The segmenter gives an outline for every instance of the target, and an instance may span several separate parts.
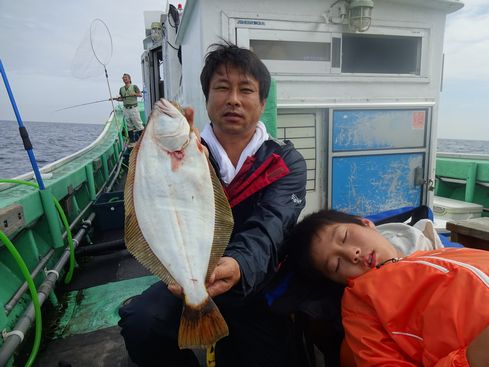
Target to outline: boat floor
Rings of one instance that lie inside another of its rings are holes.
[[[71,283],[65,287],[60,280],[56,290],[58,304],[54,306],[52,302],[46,302],[43,308],[43,341],[35,365],[45,367],[81,367],[136,366],[130,360],[126,351],[123,339],[120,335],[118,309],[125,300],[140,293],[158,280],[139,264],[125,248],[114,251],[80,258]],[[122,239],[122,231],[111,231],[98,238],[96,243]]]

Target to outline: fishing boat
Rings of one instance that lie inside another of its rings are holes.
[[[436,132],[443,60],[443,42],[446,15],[463,7],[458,0],[346,0],[334,1],[310,0],[305,7],[292,0],[247,1],[187,0],[183,14],[171,4],[160,11],[146,13],[144,51],[141,60],[145,93],[139,108],[144,121],[156,100],[163,97],[194,108],[196,126],[201,129],[208,120],[199,80],[199,75],[208,46],[223,39],[254,50],[271,71],[273,81],[263,119],[271,136],[292,141],[307,161],[307,205],[303,214],[330,207],[362,215],[408,206],[433,205],[434,195],[471,201],[482,200],[487,215],[488,163],[474,158],[436,156]],[[46,187],[39,189],[32,172],[0,184],[0,271],[0,306],[5,310],[0,315],[0,366],[131,366],[117,324],[119,306],[158,280],[127,253],[123,238],[123,191],[129,147],[120,110],[115,110],[98,139],[85,149],[39,169]],[[454,162],[467,168],[448,172],[445,166],[455,167]]]

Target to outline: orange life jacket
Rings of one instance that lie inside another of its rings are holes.
[[[395,263],[388,263],[350,280],[342,301],[342,313],[346,342],[353,353],[357,366],[423,366],[428,367],[469,366],[466,357],[466,347],[489,323],[489,251],[460,248],[447,248],[431,251],[423,251],[417,252]]]

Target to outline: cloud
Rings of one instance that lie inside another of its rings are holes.
[[[0,47],[2,60],[8,74],[11,86],[24,119],[38,121],[71,122],[104,122],[111,110],[110,103],[101,103],[54,113],[56,109],[97,100],[108,98],[107,86],[102,69],[99,76],[88,79],[76,79],[70,69],[74,56],[93,18],[101,18],[106,22],[112,35],[114,51],[108,70],[112,94],[117,94],[123,72],[131,74],[135,83],[142,88],[141,63],[140,57],[143,51],[144,25],[143,10],[165,9],[165,0],[141,0],[121,3],[115,0],[84,0],[82,4],[76,1],[54,0],[37,1],[33,0],[14,1],[0,0]],[[487,136],[487,121],[484,107],[489,97],[489,33],[489,0],[466,0],[463,8],[447,17],[445,44],[444,90],[441,96],[439,115],[439,136],[458,138],[471,138]],[[3,84],[0,88],[0,119],[15,119]]]
[[[78,47],[82,41],[92,21],[96,18],[100,18],[106,22],[112,35],[113,45],[113,56],[107,67],[112,94],[118,94],[118,89],[122,84],[121,77],[124,72],[132,75],[134,83],[142,88],[141,63],[140,57],[143,51],[142,41],[145,35],[143,13],[143,9],[165,9],[165,0],[141,0],[125,3],[122,7],[119,1],[113,0],[102,1],[96,0],[85,0],[82,4],[73,1],[55,0],[37,1],[33,0],[19,1],[8,1],[0,0],[0,22],[2,29],[0,33],[0,47],[2,60],[23,119],[34,121],[73,122],[105,122],[111,109],[110,103],[100,103],[56,113],[52,112],[60,108],[103,99],[109,97],[103,66],[98,64],[94,66],[98,73],[92,78],[77,79],[70,69]],[[0,119],[15,119],[5,88],[0,85]],[[79,57],[89,59],[93,56],[88,53]]]
[[[483,79],[489,81],[489,37],[489,5],[487,0],[467,0],[465,4],[464,8],[448,16],[445,40],[445,78],[452,79],[475,80],[479,80]]]

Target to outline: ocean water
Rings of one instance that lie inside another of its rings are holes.
[[[100,124],[59,123],[41,122],[25,122],[24,124],[27,129],[39,167],[55,161],[68,155],[74,153],[87,146],[95,140],[103,130],[104,125]],[[11,178],[32,171],[31,164],[20,137],[17,122],[13,121],[0,121],[0,178]]]
[[[449,139],[437,139],[437,152],[462,153],[467,153],[485,155],[489,155],[489,141],[481,140],[471,140]]]
[[[75,152],[87,146],[95,140],[103,130],[104,125],[95,124],[54,123],[44,122],[31,122],[25,124],[31,140],[39,167],[43,166]],[[0,121],[0,178],[11,178],[23,174],[32,170],[28,157],[19,135],[17,121]],[[438,139],[438,152],[485,154],[489,156],[489,141],[450,139]]]

